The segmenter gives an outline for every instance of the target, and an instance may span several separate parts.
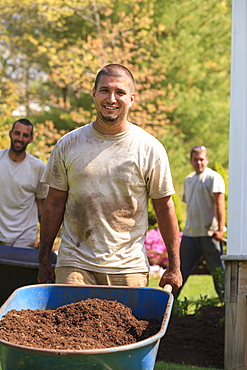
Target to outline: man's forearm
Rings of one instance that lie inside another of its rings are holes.
[[[59,206],[55,203],[48,200],[45,204],[43,211],[40,228],[40,244],[39,261],[41,264],[45,264],[49,262],[50,254],[56,237],[63,220],[64,214],[65,205]]]
[[[174,207],[172,199],[168,203],[161,206],[163,207],[158,206],[154,203],[155,211],[159,229],[167,249],[169,260],[169,266],[176,269],[180,267],[180,261],[179,252],[180,244],[179,229]]]
[[[218,241],[224,240],[223,239],[224,235],[225,219],[225,201],[224,194],[222,193],[214,193],[214,203],[216,211],[216,215],[218,223],[218,230],[215,230],[213,234],[213,238]]]
[[[160,287],[164,287],[167,283],[173,287],[173,293],[182,286],[182,277],[180,269],[180,252],[179,254],[180,246],[179,229],[173,201],[171,197],[165,197],[157,200],[153,199],[153,203],[158,225],[168,253],[168,266],[161,278],[159,284]]]
[[[224,194],[220,193],[216,194],[215,193],[214,200],[215,198],[216,211],[218,223],[218,231],[224,231],[225,221],[225,201]]]
[[[179,230],[176,218],[169,214],[170,212],[171,211],[167,210],[167,215],[163,215],[160,221],[156,220],[158,221],[158,225],[167,250],[169,262],[169,267],[172,268],[176,268],[174,269],[180,268],[180,262],[179,251],[180,245]]]
[[[63,220],[68,193],[67,192],[58,190],[54,188],[50,187],[47,197],[45,201],[43,212],[41,220],[40,231],[40,247],[39,260],[40,264],[45,264],[49,263],[50,254],[53,244]]]
[[[40,243],[39,262],[42,263],[46,263],[48,262],[50,257],[50,253],[52,249],[54,241],[56,237],[62,222],[63,218],[61,215],[48,206],[48,207],[44,209],[41,222],[40,231]]]

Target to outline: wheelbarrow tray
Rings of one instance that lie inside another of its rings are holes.
[[[0,246],[0,275],[1,279],[0,300],[0,306],[4,303],[13,292],[20,287],[38,283],[37,279],[39,267],[39,263],[38,259],[39,251],[38,249],[24,248],[18,247]],[[55,252],[51,251],[50,257],[50,261],[53,266],[56,264],[57,256]]]
[[[103,286],[85,286],[57,284],[51,284],[37,285],[39,284],[22,287],[14,291],[0,309],[0,319],[9,311],[13,309],[17,310],[28,309],[34,310],[39,309],[45,310],[54,309],[58,307],[90,298],[96,298],[110,300],[115,300],[131,308],[134,315],[147,320],[156,318],[160,323],[160,329],[157,334],[139,342],[133,344],[110,348],[87,350],[60,350],[42,349],[13,344],[0,339],[0,370],[26,369],[35,370],[75,369],[120,370],[153,370],[160,341],[166,331],[170,317],[173,300],[172,294],[164,290],[152,288],[113,287]]]

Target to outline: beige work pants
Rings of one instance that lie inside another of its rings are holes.
[[[56,267],[55,270],[56,280],[56,284],[62,284],[85,285],[96,285],[119,286],[143,287],[147,287],[149,282],[148,273],[139,273],[117,274],[109,274],[94,272],[72,267]]]

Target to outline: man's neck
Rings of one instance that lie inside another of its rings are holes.
[[[114,124],[114,122],[105,123],[100,120],[96,118],[96,119],[93,123],[94,128],[99,132],[102,134],[107,135],[116,135],[129,130],[131,123],[128,121],[127,120],[123,122]]]
[[[17,153],[15,152],[11,149],[9,149],[9,156],[12,161],[16,162],[20,162],[24,160],[26,156],[26,152],[25,151],[23,152]]]

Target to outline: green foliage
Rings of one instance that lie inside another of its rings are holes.
[[[178,219],[179,229],[182,230],[184,229],[185,217],[184,212],[182,206],[182,202],[181,200],[176,193],[172,195],[173,199],[177,218]]]
[[[230,71],[231,1],[209,0],[202,3],[195,0],[176,1],[150,0],[123,1],[113,0],[84,1],[76,0],[40,0],[35,3],[30,0],[25,0],[21,2],[0,0],[0,8],[3,21],[0,25],[1,42],[0,47],[0,116],[9,118],[22,106],[26,115],[37,124],[52,121],[55,129],[67,131],[93,120],[95,112],[91,96],[95,75],[103,65],[114,62],[123,64],[130,68],[136,80],[136,102],[131,109],[129,119],[157,137],[165,147],[168,153],[177,195],[181,196],[184,177],[190,170],[188,154],[192,146],[202,144],[207,145],[212,162],[219,161],[226,169],[228,165],[228,138]],[[182,227],[181,209],[177,201],[178,217]]]
[[[158,0],[155,3],[155,20],[159,28],[158,36],[163,46],[163,52],[160,56],[166,69],[166,84],[171,83],[175,91],[175,100],[178,106],[174,112],[178,121],[177,127],[184,135],[181,143],[187,153],[195,145],[203,144],[212,149],[212,161],[218,160],[226,167],[228,163],[228,125],[229,121],[230,57],[231,27],[231,2],[210,0],[202,3],[195,0],[179,1],[173,0],[165,2]]]
[[[8,119],[4,118],[0,124],[0,149],[3,149],[9,146],[10,145],[9,130],[10,130],[12,125],[10,124]],[[13,120],[12,124],[14,122]]]
[[[194,314],[199,317],[202,315],[201,309],[204,307],[216,307],[223,304],[217,297],[215,298],[209,298],[205,295],[206,296],[200,296],[199,300],[195,302],[195,310]]]
[[[153,207],[152,201],[149,197],[148,202],[148,229],[156,229],[158,226],[155,214]]]
[[[200,295],[199,299],[195,301],[190,300],[186,297],[185,296],[183,300],[177,300],[179,299],[174,300],[173,308],[172,311],[174,315],[175,316],[179,317],[183,317],[193,313],[195,315],[199,317],[200,317],[201,313],[201,309],[204,307],[210,307],[222,305],[222,302],[217,297],[213,298],[208,298],[207,294],[204,296]],[[193,312],[192,310],[193,307]]]
[[[172,311],[174,315],[175,316],[179,317],[183,317],[189,314],[189,310],[191,305],[194,305],[194,302],[189,301],[187,298],[186,296],[182,301],[179,300],[175,300],[173,306]]]
[[[218,369],[210,368],[205,368],[193,366],[192,367],[189,365],[183,365],[168,363],[166,363],[159,361],[155,363],[155,365],[154,370],[188,370],[192,368],[194,369],[192,370],[216,370]]]

